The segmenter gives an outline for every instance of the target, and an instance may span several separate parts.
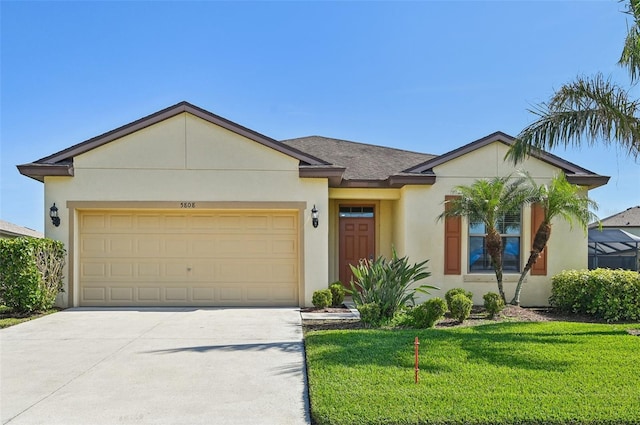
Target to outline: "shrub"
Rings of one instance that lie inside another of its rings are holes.
[[[484,307],[490,317],[492,318],[506,307],[503,299],[501,298],[499,294],[493,292],[489,292],[483,296],[484,302]]]
[[[433,328],[437,322],[443,318],[447,310],[446,302],[442,298],[434,297],[415,307],[412,311],[415,326],[419,328]]]
[[[330,292],[331,290],[332,297],[332,301],[331,306],[337,307],[342,305],[345,297],[346,292],[344,287],[340,281],[332,283],[329,287]]]
[[[312,297],[312,301],[313,305],[317,308],[325,308],[331,305],[332,299],[332,292],[328,289],[324,289],[322,290],[318,290],[313,293]]]
[[[450,308],[449,309],[453,318],[457,319],[461,323],[465,321],[470,315],[473,304],[471,300],[465,295],[461,293],[458,293],[451,298]]]
[[[14,239],[0,239],[0,300],[16,312],[27,313],[50,309],[54,304],[58,293],[62,292],[63,282],[63,270],[66,252],[63,243],[49,239],[18,238]]]
[[[376,303],[367,303],[356,306],[360,314],[360,319],[362,323],[369,325],[376,325],[382,320],[380,306]]]
[[[586,314],[609,321],[640,321],[640,274],[634,271],[601,269],[593,270],[577,270],[565,271],[552,278],[552,294],[549,300],[551,305],[564,311],[574,313]]]
[[[410,288],[414,283],[428,277],[430,273],[425,270],[428,260],[410,266],[407,257],[398,258],[394,248],[391,260],[388,260],[381,256],[374,260],[362,259],[357,266],[350,266],[355,279],[350,282],[351,288],[347,292],[351,294],[356,305],[374,303],[379,306],[381,318],[386,319],[392,319],[398,309],[408,304],[415,305],[415,292],[429,293],[427,289],[440,289],[429,285],[422,285],[415,288]]]
[[[452,311],[451,306],[451,302],[453,297],[458,294],[461,294],[465,296],[470,300],[472,301],[473,293],[462,288],[453,288],[446,292],[445,297],[446,303],[449,310],[450,311]]]

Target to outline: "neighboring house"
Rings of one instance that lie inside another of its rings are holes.
[[[616,269],[621,268],[635,271],[640,270],[640,206],[635,206],[604,219],[599,223],[592,223],[589,227],[589,268],[594,269],[599,267]]]
[[[590,229],[597,228],[601,225],[603,229],[609,228],[620,229],[637,236],[640,236],[640,206],[634,206],[636,207],[631,207],[626,210],[603,219],[598,223],[592,223],[589,227]]]
[[[44,234],[29,228],[23,227],[0,219],[0,238],[9,238],[26,237],[43,238]]]
[[[513,165],[502,160],[514,138],[498,132],[439,156],[314,136],[283,141],[274,140],[188,103],[183,102],[29,164],[17,166],[22,174],[44,182],[46,206],[57,205],[61,222],[58,228],[47,221],[46,236],[65,242],[69,257],[62,303],[71,306],[233,306],[310,305],[313,292],[339,279],[349,280],[348,264],[363,258],[391,255],[392,247],[415,263],[429,258],[430,284],[441,286],[440,297],[449,288],[463,286],[474,292],[474,302],[482,304],[482,294],[496,290],[495,278],[483,249],[484,230],[461,219],[436,220],[454,186],[513,172]],[[551,276],[565,269],[587,267],[587,240],[582,232],[572,231],[566,223],[557,222],[547,251],[528,280],[522,295],[522,305],[548,305]],[[504,229],[507,246],[505,273],[506,291],[511,294],[532,242],[532,229],[540,219],[530,207],[524,207],[521,215],[509,217]],[[539,182],[546,182],[558,173],[565,173],[569,181],[588,190],[606,184],[609,179],[544,152],[520,164]],[[317,228],[311,219],[314,207],[318,213]]]

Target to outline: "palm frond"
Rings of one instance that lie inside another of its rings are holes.
[[[640,154],[640,120],[637,115],[639,105],[637,100],[631,100],[626,90],[599,75],[593,78],[580,77],[575,81],[560,88],[549,102],[540,104],[536,109],[530,111],[540,118],[525,128],[519,135],[505,157],[515,163],[520,162],[533,153],[551,149],[557,146],[578,146],[585,142],[592,144],[601,139],[606,145],[616,140],[631,156],[637,158]]]
[[[629,0],[625,13],[632,17],[632,21],[630,25],[628,24],[626,37],[622,53],[618,63],[619,65],[627,68],[632,82],[635,82],[640,76],[640,0]]]

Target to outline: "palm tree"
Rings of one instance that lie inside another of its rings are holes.
[[[573,82],[564,85],[546,102],[529,111],[537,115],[537,119],[519,134],[515,143],[505,157],[516,163],[523,160],[532,153],[541,150],[549,150],[559,145],[568,146],[580,146],[585,140],[590,146],[600,139],[606,144],[618,143],[631,156],[637,159],[640,155],[640,118],[638,114],[640,99],[629,98],[629,89],[610,81],[601,74],[591,77],[579,77]],[[625,12],[631,17],[632,23],[628,29],[623,50],[618,64],[628,69],[632,87],[640,77],[640,0],[629,0]]]
[[[453,193],[459,196],[447,201],[448,205],[444,212],[438,217],[439,220],[449,217],[467,217],[470,222],[480,222],[485,225],[486,235],[485,241],[486,249],[496,276],[500,296],[506,302],[503,286],[503,263],[502,259],[503,247],[502,238],[497,228],[498,221],[508,214],[519,213],[521,207],[528,199],[530,193],[524,183],[525,179],[521,177],[511,181],[511,175],[504,177],[496,177],[490,180],[477,180],[470,186],[459,185],[454,188]]]
[[[598,219],[589,209],[597,210],[597,204],[592,200],[581,194],[581,188],[568,182],[562,173],[553,178],[548,186],[546,184],[538,185],[528,175],[529,185],[533,191],[531,200],[541,205],[543,212],[543,219],[536,232],[529,258],[519,278],[511,304],[519,305],[522,286],[525,277],[536,262],[549,240],[551,233],[551,221],[557,217],[564,219],[572,226],[574,218],[585,231],[590,222]]]

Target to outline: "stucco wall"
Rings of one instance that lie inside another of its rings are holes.
[[[123,201],[174,202],[178,209],[180,202],[239,202],[302,202],[306,204],[302,228],[303,246],[300,252],[303,256],[302,267],[304,291],[304,304],[311,305],[312,291],[326,287],[328,279],[328,221],[321,216],[329,209],[327,179],[301,179],[298,175],[298,160],[288,156],[186,113],[184,113],[80,155],[74,159],[75,177],[45,177],[45,205],[57,204],[61,221],[60,227],[54,227],[47,221],[45,232],[47,236],[64,242],[67,247],[72,247],[70,238],[77,238],[78,231],[69,227],[74,212],[67,209],[67,203],[80,201],[113,202]],[[77,305],[77,280],[74,300],[68,300],[69,275],[78,276],[78,270],[66,270],[65,291],[59,301],[60,306]],[[321,213],[320,225],[317,229],[311,226],[310,211],[314,204]],[[70,258],[73,267],[78,268],[78,258]]]
[[[443,296],[448,289],[462,286],[474,292],[474,304],[483,304],[482,295],[489,291],[498,292],[494,273],[481,274],[468,272],[468,222],[464,218],[462,224],[462,275],[444,275],[444,223],[436,219],[444,210],[443,200],[456,185],[471,185],[476,179],[507,175],[515,171],[514,167],[502,160],[508,148],[504,144],[496,142],[436,167],[437,182],[430,187],[407,186],[403,189],[401,207],[397,211],[403,215],[404,225],[398,230],[402,234],[395,237],[405,241],[405,251],[413,262],[429,259],[429,270],[432,274],[427,283],[439,286],[442,290],[433,292],[434,296]],[[529,306],[547,305],[551,287],[551,277],[565,269],[587,268],[587,235],[579,228],[571,229],[567,223],[556,219],[553,223],[552,235],[548,245],[547,276],[528,276],[521,297],[522,305]],[[517,168],[528,171],[537,183],[548,182],[560,169],[535,159],[528,159]],[[524,208],[522,216],[521,263],[526,262],[531,245],[531,215],[529,206]],[[512,297],[519,274],[505,273],[504,278],[505,290],[508,300]]]

